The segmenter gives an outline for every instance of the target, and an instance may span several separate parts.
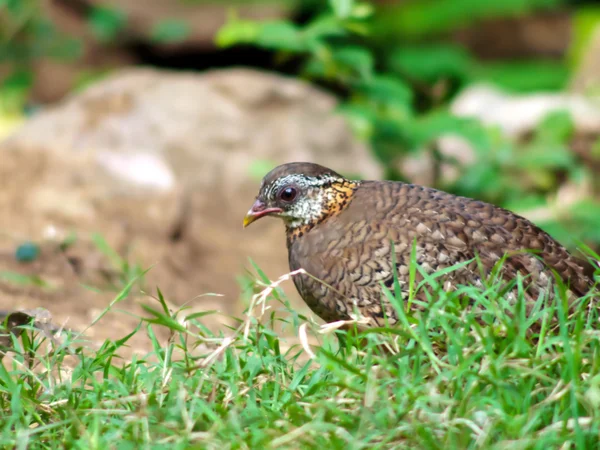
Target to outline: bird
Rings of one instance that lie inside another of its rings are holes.
[[[293,278],[297,291],[313,312],[327,322],[352,319],[358,313],[369,322],[367,327],[398,323],[398,312],[384,293],[384,287],[391,291],[399,284],[402,298],[409,298],[411,253],[420,269],[416,273],[417,282],[424,279],[423,274],[441,274],[437,279],[442,289],[449,291],[463,285],[482,286],[485,278],[491,276],[498,266],[501,280],[510,283],[520,276],[529,306],[542,294],[553,297],[553,286],[557,275],[567,285],[571,296],[582,297],[594,286],[595,267],[585,259],[574,256],[561,244],[527,219],[500,207],[474,199],[455,195],[428,187],[398,181],[354,180],[346,178],[331,169],[309,162],[293,162],[280,165],[264,176],[254,203],[243,220],[244,228],[261,218],[276,217],[284,221],[290,271],[305,269]],[[421,290],[414,295],[418,300],[427,301],[427,290]],[[518,290],[514,282],[508,291],[514,296]]]

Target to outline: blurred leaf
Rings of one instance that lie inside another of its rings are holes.
[[[331,59],[330,52],[323,51],[320,58],[314,57],[309,59],[305,64],[303,70],[303,74],[304,76],[314,80],[320,79],[325,80],[336,80],[339,75]],[[327,57],[323,57],[325,53]]]
[[[170,43],[183,41],[190,35],[190,28],[188,24],[184,22],[176,20],[165,20],[155,24],[151,31],[151,38],[155,41],[163,43]]]
[[[600,204],[596,201],[589,199],[585,199],[573,205],[569,208],[570,220],[577,225],[581,229],[581,233],[584,238],[592,240],[596,242],[600,242]]]
[[[305,26],[303,30],[303,33],[308,44],[322,41],[327,38],[342,37],[348,35],[347,31],[334,16],[326,15],[317,18]]]
[[[540,143],[535,143],[525,147],[515,155],[514,164],[521,169],[532,169],[533,171],[541,169],[562,169],[571,167],[575,161],[573,154],[567,146],[558,144]]]
[[[404,127],[399,127],[397,121],[383,118],[374,121],[374,126],[371,141],[371,146],[376,157],[387,166],[391,166],[394,161],[400,156],[414,149],[410,145],[410,141]]]
[[[32,72],[21,70],[17,70],[6,77],[0,84],[0,112],[12,117],[12,119],[19,119],[23,111],[24,106],[27,100],[28,93],[32,86],[34,81]]]
[[[5,90],[8,92],[18,93],[20,94],[24,93],[32,86],[33,82],[33,75],[31,72],[23,70],[18,70],[6,77],[0,83],[0,89]]]
[[[590,151],[590,155],[596,160],[600,160],[600,137],[596,139],[596,140],[592,146],[592,147]]]
[[[234,18],[231,19],[220,28],[216,34],[215,39],[215,43],[220,47],[228,47],[239,44],[244,44],[253,43],[258,35],[261,26],[259,23],[252,21],[241,20]]]
[[[339,71],[342,71],[349,75],[353,75],[359,78],[366,79],[372,77],[374,66],[374,61],[370,52],[364,48],[356,46],[349,46],[337,49],[336,49],[333,55],[333,60],[337,65]]]
[[[448,77],[455,77],[462,80],[466,78],[471,69],[473,62],[467,52],[461,47],[453,45],[447,45],[439,44],[437,45],[422,45],[418,46],[401,48],[393,52],[389,60],[389,65],[392,70],[404,76],[426,82],[431,83],[435,82],[441,78]]]
[[[265,22],[261,26],[255,40],[255,44],[263,47],[277,50],[298,51],[305,51],[307,48],[303,36],[297,26],[290,22],[284,21]]]
[[[352,17],[356,19],[364,19],[372,16],[374,12],[374,7],[370,4],[365,2],[363,3],[359,3],[354,5],[352,12]]]
[[[568,141],[574,131],[574,126],[569,111],[557,111],[547,115],[536,128],[533,140],[519,151],[515,153],[512,163],[517,167],[531,170],[530,175],[538,180],[541,186],[546,183],[546,187],[551,187],[553,183],[552,178],[548,178],[551,174],[543,175],[539,169],[565,169],[574,167],[576,160],[568,145]]]
[[[329,0],[329,3],[336,16],[340,19],[344,19],[348,18],[351,14],[353,9],[353,0]]]
[[[373,123],[375,122],[375,113],[369,108],[363,105],[346,103],[339,106],[337,111],[345,117],[353,132],[357,136],[362,139],[368,139],[373,135],[374,129]]]
[[[275,21],[259,23],[235,19],[230,21],[220,29],[216,36],[216,44],[222,47],[226,47],[238,44],[253,44],[267,49],[293,51],[298,52],[307,50],[306,40],[296,25],[290,22],[284,21]]]
[[[51,40],[46,49],[45,53],[48,57],[64,61],[75,61],[83,55],[83,42],[79,39],[62,36],[57,36]]]
[[[309,61],[305,65],[304,70],[305,74],[313,78],[331,80],[347,85],[354,83],[359,83],[372,77],[374,62],[371,53],[366,49],[356,46],[348,46],[339,48],[323,45]]]
[[[74,246],[77,241],[78,238],[76,232],[72,231],[61,241],[59,247],[62,252],[64,252],[70,248],[70,247]]]
[[[99,41],[107,42],[113,40],[119,32],[124,28],[127,19],[124,12],[118,9],[103,6],[101,7],[94,7],[88,19],[89,25],[92,32]]]
[[[377,15],[379,24],[378,33],[384,35],[397,35],[414,38],[439,34],[472,24],[488,18],[497,17],[522,15],[537,9],[548,9],[560,6],[564,0],[506,0],[494,2],[487,2],[479,0],[413,0],[407,2],[393,3],[381,7]]]
[[[566,110],[561,111],[554,111],[545,116],[543,120],[537,125],[535,138],[537,142],[541,142],[566,143],[571,137],[575,131],[575,127],[570,112]]]
[[[392,107],[395,112],[400,112],[402,117],[407,117],[411,115],[411,104],[413,96],[411,89],[399,79],[392,76],[376,75],[367,80],[359,83],[355,86],[357,91],[369,102],[371,102]]]
[[[589,240],[595,242],[600,242],[600,204],[596,201],[589,199],[584,199],[570,206],[567,213],[553,220],[543,221],[539,222],[539,226],[558,240],[570,246],[576,244],[578,240]]]
[[[460,136],[472,144],[475,149],[479,151],[487,151],[490,146],[489,138],[485,129],[477,120],[455,116],[448,112],[442,111],[438,111],[422,116],[411,123],[410,132],[416,146],[425,145],[443,135],[450,134]]]
[[[358,21],[346,21],[343,25],[344,29],[358,36],[367,36],[371,29],[368,25],[362,22]]]
[[[502,178],[502,174],[498,167],[489,163],[479,162],[479,163],[470,165],[464,168],[459,178],[453,184],[450,190],[458,195],[462,195],[482,200],[485,199],[494,203],[498,203],[505,198],[511,198],[511,194],[506,192],[507,187]],[[518,185],[512,184],[513,188],[518,189]]]
[[[94,233],[90,236],[92,241],[98,250],[106,256],[110,261],[112,265],[115,269],[121,269],[125,266],[125,261],[121,257],[108,243],[102,235],[98,233]]]
[[[0,3],[0,8],[6,7],[9,12],[13,15],[17,15],[21,13],[23,8],[22,9],[22,4],[23,0],[1,0]]]
[[[35,286],[43,288],[49,288],[53,286],[51,284],[40,277],[36,275],[24,275],[19,273],[8,271],[0,271],[0,278],[12,283],[19,285],[26,285]]]
[[[573,230],[569,230],[569,227],[555,220],[543,220],[541,221],[537,221],[536,225],[537,225],[543,230],[555,239],[562,243],[564,245],[571,245],[574,243],[573,234]]]
[[[593,5],[586,5],[576,9],[573,14],[571,30],[571,40],[568,55],[569,64],[572,68],[576,68],[579,64],[589,45],[594,35],[600,28],[600,7]]]
[[[563,89],[566,85],[569,78],[569,74],[568,70],[563,63],[551,61],[528,61],[526,62],[505,62],[481,64],[473,72],[473,81],[481,81],[490,82],[504,89],[514,92],[536,92],[548,90],[554,91]]]
[[[505,207],[510,210],[518,213],[533,209],[542,207],[546,207],[548,203],[547,199],[543,196],[538,194],[527,194],[519,198],[509,201],[505,203]]]

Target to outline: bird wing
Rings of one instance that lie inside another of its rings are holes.
[[[362,298],[381,299],[381,282],[391,286],[394,269],[403,285],[408,282],[411,253],[414,244],[417,264],[430,273],[458,265],[462,267],[442,276],[440,281],[448,285],[480,283],[482,277],[489,275],[496,264],[501,263],[500,277],[509,282],[522,275],[530,297],[537,297],[554,279],[555,273],[578,296],[584,296],[593,285],[594,268],[590,263],[572,255],[557,241],[525,218],[490,204],[419,186],[387,182],[370,182],[360,187],[356,204],[351,204],[345,217],[344,213],[323,232],[329,235],[322,239],[331,247],[324,253],[329,265],[346,274],[342,279],[347,284],[340,289]],[[335,252],[336,246],[344,250]],[[395,259],[395,267],[390,266]],[[417,282],[423,278],[418,275]]]
[[[412,248],[414,244],[417,265],[431,273],[459,265],[457,269],[444,274],[439,280],[443,287],[449,289],[459,284],[480,284],[497,263],[501,262],[500,278],[510,282],[520,274],[525,278],[524,283],[529,298],[537,298],[540,293],[548,288],[556,273],[578,297],[584,295],[593,284],[594,268],[588,263],[569,254],[567,250],[550,236],[524,218],[489,204],[417,186],[387,182],[365,182],[357,191],[356,196],[348,208],[313,229],[290,250],[290,263],[293,269],[301,267],[321,281],[301,276],[297,281],[298,290],[311,308],[335,312],[332,317],[347,316],[354,306],[367,311],[367,315],[375,318],[390,314],[389,305],[382,305],[382,283],[391,288],[395,271],[403,289],[408,290]],[[424,278],[417,272],[416,282]],[[426,295],[422,292],[418,298],[426,300]]]

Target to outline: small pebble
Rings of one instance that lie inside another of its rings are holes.
[[[17,247],[15,254],[16,260],[20,262],[30,262],[35,260],[39,257],[40,249],[38,245],[32,242],[25,242]]]

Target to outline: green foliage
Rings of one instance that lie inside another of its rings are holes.
[[[286,61],[293,57],[301,63],[300,75],[342,93],[343,101],[338,108],[357,135],[369,143],[375,155],[386,169],[388,178],[406,179],[401,163],[410,155],[432,156],[436,163],[434,187],[512,207],[518,211],[528,206],[543,206],[565,179],[591,178],[591,173],[573,155],[568,145],[573,136],[573,126],[567,113],[551,113],[525,142],[515,143],[504,137],[499,131],[471,119],[455,117],[447,107],[455,94],[471,83],[488,82],[513,92],[522,93],[564,89],[570,74],[565,62],[536,60],[483,62],[470,55],[465,48],[437,37],[441,33],[483,18],[521,14],[538,9],[550,9],[562,5],[561,0],[513,0],[505,2],[482,2],[475,0],[431,0],[373,7],[369,4],[353,1],[329,1],[329,8],[321,8],[303,26],[288,21],[260,22],[240,20],[233,15],[216,36],[216,44],[226,47],[238,44],[253,45],[276,51]],[[461,137],[471,147],[474,154],[473,163],[461,163],[443,156],[438,150],[438,138],[449,135]],[[581,233],[576,238],[586,237],[597,243],[595,233],[582,232],[593,227],[600,218],[600,208],[594,208],[590,216],[578,215],[585,222],[576,227]],[[572,216],[557,223],[547,223],[546,229],[565,237],[572,228]],[[453,166],[458,172],[458,178],[449,182],[438,176],[441,164]]]
[[[513,61],[509,62],[500,62],[481,64],[473,69],[472,77],[472,81],[486,81],[513,92],[523,92],[558,91],[562,89],[567,85],[570,75],[569,71],[563,62],[543,61],[536,61],[516,62]]]
[[[0,83],[0,110],[13,114],[23,108],[34,81],[32,67],[40,59],[48,59],[66,62],[78,60],[84,53],[84,42],[66,34],[46,15],[39,0],[0,0],[0,62],[4,70],[9,69],[9,74]],[[90,33],[98,42],[108,45],[127,36],[129,23],[127,17],[120,8],[100,5],[90,8],[87,18]],[[153,26],[149,31],[149,39],[158,42],[170,43],[184,40],[189,34],[188,26],[178,21],[171,20],[167,17]],[[93,74],[87,77],[93,79]]]
[[[379,21],[378,33],[388,36],[396,36],[406,38],[417,38],[445,32],[475,23],[480,20],[493,17],[512,16],[521,15],[539,9],[547,10],[565,4],[565,0],[506,0],[499,2],[485,2],[477,0],[413,0],[403,4],[392,4],[382,9],[378,17]]]
[[[0,0],[0,64],[13,63],[17,69],[22,70],[31,62],[42,57],[49,57],[64,60],[76,58],[81,55],[81,47],[78,42],[66,36],[54,27],[48,18],[42,15],[39,2],[35,0]]]
[[[569,61],[574,68],[580,63],[584,52],[597,31],[600,20],[600,7],[597,5],[586,5],[585,7],[579,8],[575,11],[574,16],[572,30],[572,37],[573,41],[570,47]]]
[[[423,44],[425,45],[404,46],[393,51],[390,56],[388,64],[393,71],[410,79],[418,80],[422,82],[433,83],[437,81],[442,77],[449,77],[456,78],[462,81],[467,79],[472,67],[475,63],[468,53],[460,46],[449,44]]]
[[[11,70],[0,82],[0,112],[12,114],[19,112],[27,98],[28,93],[34,81],[31,72],[31,65],[40,58],[47,57],[64,61],[78,58],[82,53],[82,48],[79,42],[65,35],[54,27],[48,18],[44,17],[38,0],[0,0],[0,63],[4,71]]]
[[[11,114],[15,114],[20,113],[22,106],[25,102],[30,88],[33,82],[33,78],[31,72],[19,69],[15,69],[15,71],[4,79],[0,84],[0,112]]]
[[[594,6],[577,7],[574,14],[574,40],[568,60],[481,61],[449,38],[447,34],[463,26],[472,26],[487,18],[510,17],[565,8],[567,0],[508,0],[500,2],[484,2],[477,0],[428,0],[374,3],[351,0],[307,1],[302,2],[286,1],[286,7],[297,5],[309,19],[298,23],[291,20],[257,21],[241,19],[231,9],[229,21],[220,30],[215,39],[222,48],[237,45],[256,46],[273,51],[279,61],[299,63],[298,75],[330,88],[343,98],[338,111],[345,116],[357,135],[369,143],[375,155],[386,169],[386,178],[408,179],[402,164],[408,156],[424,156],[435,160],[433,186],[520,209],[533,205],[543,206],[565,180],[581,183],[593,175],[569,152],[568,143],[573,137],[572,128],[559,126],[561,133],[554,132],[554,123],[542,124],[526,142],[510,142],[497,131],[470,119],[453,117],[448,107],[455,95],[474,82],[488,82],[512,92],[524,93],[564,89],[584,47],[598,22],[598,9]],[[12,73],[0,83],[0,111],[11,114],[22,109],[34,80],[31,69],[39,58],[80,58],[83,44],[61,33],[44,14],[37,0],[0,0],[0,63],[6,63]],[[90,9],[87,19],[91,34],[105,45],[128,40],[131,32],[129,20],[119,7],[98,4]],[[190,31],[184,23],[166,17],[151,27],[146,38],[159,43],[172,43],[186,38]],[[469,164],[443,156],[438,149],[438,138],[448,135],[458,136],[471,146],[475,157]],[[563,237],[572,225],[572,217],[544,226]],[[458,179],[448,180],[440,175],[442,166],[452,166],[458,174]],[[83,71],[75,88],[102,75]],[[587,222],[575,228],[588,231],[597,218],[577,215]],[[577,238],[598,234],[581,231]],[[191,4],[206,0],[185,0]],[[230,0],[232,5],[245,2]]]
[[[124,27],[126,23],[126,17],[124,13],[118,9],[107,7],[94,7],[89,17],[89,25],[92,32],[99,41],[104,42],[112,41]]]
[[[570,73],[564,63],[551,61],[528,61],[520,62],[512,61],[490,62],[485,63],[477,61],[469,55],[463,47],[457,45],[444,43],[438,44],[405,45],[391,52],[388,62],[389,71],[413,81],[431,84],[444,79],[455,81],[462,85],[480,81],[494,84],[509,91],[514,92],[556,91],[564,87],[568,80]]]
[[[188,37],[190,33],[189,26],[183,22],[175,20],[166,20],[156,24],[153,28],[151,34],[153,40],[157,42],[169,43],[181,41]]]
[[[401,299],[397,279],[392,292],[384,292],[399,312],[401,326],[374,329],[356,334],[319,328],[291,307],[280,289],[275,287],[270,296],[254,295],[239,326],[213,334],[205,324],[214,317],[214,311],[171,310],[160,290],[137,328],[121,338],[104,342],[99,349],[82,348],[80,335],[67,335],[64,341],[41,337],[33,328],[12,340],[14,353],[0,365],[0,448],[318,448],[595,448],[600,430],[600,349],[597,308],[589,308],[590,295],[576,301],[572,311],[567,312],[564,288],[558,285],[556,300],[539,299],[526,316],[522,294],[510,304],[493,279],[481,287],[465,286],[452,293],[441,291],[433,274],[419,285],[415,284],[418,267],[411,265],[408,299]],[[448,104],[460,89],[476,81],[489,81],[515,92],[563,88],[569,73],[564,63],[540,61],[483,63],[458,46],[436,39],[440,34],[486,17],[522,14],[538,8],[550,9],[565,3],[559,0],[506,0],[498,3],[475,0],[410,1],[378,7],[349,0],[312,2],[316,11],[304,25],[285,20],[260,23],[231,17],[215,39],[220,46],[253,45],[274,51],[283,60],[301,61],[300,75],[337,91],[343,99],[338,108],[359,137],[367,141],[391,178],[406,178],[399,163],[409,156],[433,156],[437,166],[445,163],[458,169],[458,178],[450,183],[436,176],[435,186],[522,210],[546,205],[562,182],[589,179],[590,173],[567,148],[574,130],[570,116],[562,112],[551,113],[524,142],[510,142],[496,129],[451,114]],[[32,83],[30,67],[38,58],[78,58],[82,46],[60,33],[42,14],[37,0],[0,0],[0,63],[8,63],[14,71],[0,86],[0,106],[9,109],[22,104]],[[600,209],[593,199],[584,198],[564,211],[559,220],[540,221],[540,225],[565,242],[581,239],[600,243]],[[93,236],[94,244],[108,257],[116,274],[111,287],[120,291],[89,327],[108,326],[100,320],[142,282],[146,272],[113,251],[100,235]],[[127,32],[127,18],[118,9],[95,8],[88,21],[96,38],[109,44]],[[462,163],[440,156],[437,138],[450,134],[463,138],[473,148],[474,162]],[[183,24],[166,19],[151,30],[151,40],[168,43],[183,39],[189,31]],[[5,272],[0,277],[8,282],[54,289],[44,279]],[[129,342],[142,334],[151,342],[153,350],[144,356],[127,356]],[[307,334],[316,345],[289,344],[276,328],[304,338]],[[417,313],[415,291],[430,285],[431,298]],[[270,161],[257,161],[250,170],[258,178],[273,166]],[[245,281],[247,288],[259,291],[270,282],[258,268],[259,282]]]
[[[492,279],[480,287],[464,286],[453,292],[442,291],[434,275],[424,273],[423,283],[411,283],[412,301],[417,290],[426,288],[432,296],[419,313],[387,289],[384,294],[396,306],[402,326],[386,326],[357,333],[316,326],[292,309],[278,287],[259,274],[261,286],[237,327],[215,335],[203,323],[214,318],[214,311],[171,310],[159,289],[155,304],[144,306],[149,315],[132,331],[93,350],[82,346],[80,334],[66,333],[56,340],[26,325],[0,366],[0,447],[5,448],[222,448],[434,448],[594,448],[600,429],[600,377],[600,339],[594,327],[599,318],[597,309],[589,309],[590,295],[577,300],[567,314],[565,288],[558,285],[556,300],[538,299],[526,316],[522,295],[511,303],[500,295],[500,283]],[[129,342],[143,334],[153,350],[145,355],[127,356]],[[126,298],[135,280],[131,280],[91,326],[101,326],[100,318]],[[273,328],[274,324],[299,338],[303,345],[291,344]],[[413,262],[410,273],[420,270]]]

